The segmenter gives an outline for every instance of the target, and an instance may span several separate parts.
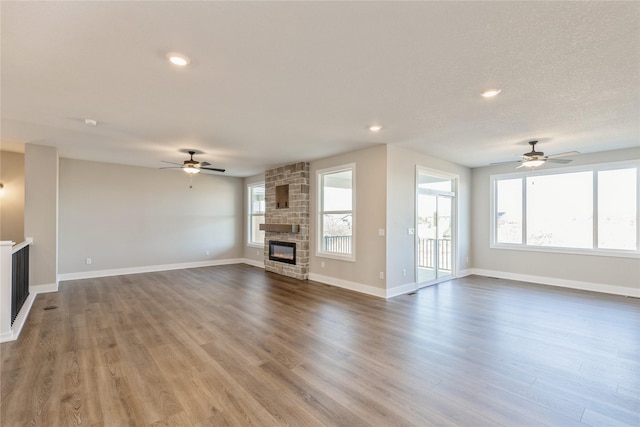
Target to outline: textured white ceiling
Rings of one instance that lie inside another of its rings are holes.
[[[205,152],[197,158],[227,169],[230,176],[247,176],[284,163],[314,159],[383,143],[395,144],[471,167],[513,159],[528,150],[527,140],[541,139],[538,149],[548,154],[576,150],[584,153],[636,146],[640,144],[640,2],[60,2],[1,2],[1,148],[12,150],[27,142],[58,146],[60,156],[160,168],[160,160],[181,161],[187,157],[178,150],[190,148]],[[193,61],[187,69],[178,69],[165,61],[168,51],[184,52]],[[503,89],[497,98],[485,99],[478,94],[490,86]],[[384,127],[377,135],[366,130],[374,122]],[[85,117],[99,121],[97,128],[84,125]]]

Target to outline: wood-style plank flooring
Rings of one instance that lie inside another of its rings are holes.
[[[1,345],[1,426],[12,426],[426,426],[640,426],[640,300],[473,276],[448,282],[386,301],[309,281],[297,281],[244,265],[224,266],[64,282],[59,293],[38,295],[19,340]]]

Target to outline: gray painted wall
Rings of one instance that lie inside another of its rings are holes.
[[[514,165],[504,165],[474,169],[472,173],[473,185],[472,210],[473,214],[472,225],[472,262],[474,268],[493,271],[559,279],[579,282],[590,283],[636,289],[640,288],[640,260],[636,258],[625,258],[589,255],[581,255],[498,249],[490,249],[490,175],[514,172]],[[640,159],[640,148],[585,154],[575,157],[570,166],[575,166],[636,159]],[[545,169],[560,167],[552,164],[546,164]]]
[[[0,154],[0,180],[4,185],[4,193],[0,200],[0,240],[7,241],[12,241],[19,243],[25,241],[24,226],[25,181],[24,160],[24,154],[20,153],[2,151]]]
[[[392,288],[416,281],[415,244],[414,236],[408,234],[408,228],[415,228],[416,202],[416,167],[421,166],[437,171],[458,176],[458,186],[456,198],[457,207],[457,241],[458,257],[456,261],[458,271],[464,270],[470,267],[466,260],[470,253],[470,245],[471,229],[470,224],[471,180],[471,172],[469,168],[413,151],[389,145],[388,150],[388,162],[387,177],[389,190],[387,204],[387,288]],[[402,275],[403,268],[407,273],[406,277]]]
[[[58,153],[56,148],[31,144],[25,144],[25,208],[24,231],[25,237],[32,237],[34,241],[30,250],[30,286],[57,285],[58,261]]]
[[[60,164],[60,273],[70,273],[241,258],[243,254],[243,179],[202,173],[193,177],[193,188],[189,188],[189,176],[178,170],[160,170],[62,158]],[[91,266],[85,263],[86,258],[92,258]]]
[[[386,228],[386,156],[387,148],[384,144],[375,147],[315,161],[310,163],[310,221],[311,225],[310,246],[310,273],[339,279],[345,281],[382,289],[386,289],[386,279],[379,279],[379,272],[386,273],[386,246],[385,237],[378,236],[378,230]],[[356,213],[355,217],[356,237],[356,262],[351,262],[316,256],[317,240],[317,189],[316,170],[348,164],[356,163]],[[326,267],[320,266],[323,261]]]

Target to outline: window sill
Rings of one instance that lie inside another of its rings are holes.
[[[533,252],[554,253],[575,255],[598,256],[621,258],[640,258],[640,252],[636,251],[611,250],[595,249],[577,249],[553,247],[529,246],[505,244],[494,244],[489,245],[491,249],[512,250]]]
[[[324,258],[337,260],[349,262],[356,262],[355,255],[343,255],[324,252],[316,252],[316,257],[320,258]]]

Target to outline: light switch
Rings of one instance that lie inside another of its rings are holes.
[[[382,228],[378,230],[378,235],[381,236],[385,236],[385,229]]]

